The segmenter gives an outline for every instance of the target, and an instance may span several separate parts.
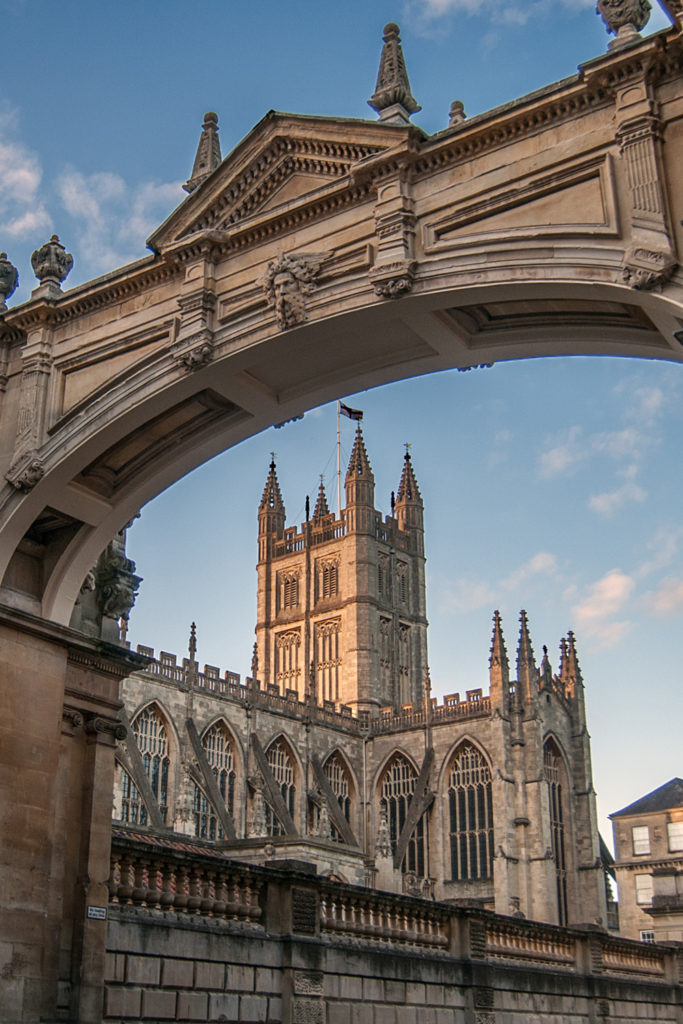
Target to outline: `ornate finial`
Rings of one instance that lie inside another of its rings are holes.
[[[257,642],[254,642],[252,654],[251,665],[251,675],[252,679],[256,679],[258,675],[258,647]]]
[[[196,623],[193,621],[190,628],[190,634],[188,646],[189,656],[190,661],[194,662],[196,659],[197,646],[196,627]]]
[[[309,495],[306,495],[305,504],[305,512],[306,522],[308,522],[310,518],[310,499]]]
[[[401,44],[398,25],[390,23],[385,26],[383,40],[384,40],[375,92],[368,103],[378,113],[380,121],[391,124],[405,125],[409,124],[410,115],[421,109],[412,95]]]
[[[271,461],[270,466],[271,468],[275,468],[275,461],[277,454],[274,450],[270,452]]]
[[[205,114],[200,138],[191,176],[183,186],[184,190],[189,193],[195,190],[212,172],[222,162],[220,143],[218,136],[218,118],[216,112],[210,111]]]
[[[609,32],[615,35],[615,39],[609,42],[609,50],[620,48],[637,41],[640,37],[638,33],[648,22],[651,10],[651,5],[648,0],[597,0],[596,13],[600,14]]]
[[[73,267],[73,258],[71,254],[66,252],[64,245],[60,241],[57,235],[53,234],[48,242],[39,249],[34,251],[31,257],[31,262],[35,275],[40,282],[39,288],[34,290],[34,294],[37,293],[57,297],[61,294],[61,284]]]
[[[394,515],[396,500],[395,493],[392,489],[391,496],[391,508],[392,516]]]
[[[449,114],[449,127],[455,127],[463,123],[466,117],[463,101],[456,100],[451,103]]]
[[[18,284],[18,271],[8,259],[6,252],[0,252],[0,313],[7,311],[6,299],[16,290]]]

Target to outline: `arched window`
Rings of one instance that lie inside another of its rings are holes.
[[[203,737],[202,744],[209,764],[217,781],[218,788],[231,815],[234,809],[235,774],[233,748],[228,732],[223,723],[216,723]],[[195,784],[194,801],[195,835],[213,840],[224,838],[224,833],[216,814],[215,809],[201,788]]]
[[[152,791],[158,802],[162,819],[166,823],[168,811],[169,798],[168,794],[170,761],[166,727],[164,721],[155,705],[151,705],[140,712],[131,725],[142,759],[145,771],[149,778]],[[130,779],[129,813],[132,813],[132,806],[137,800],[139,807],[138,819],[140,824],[147,824],[147,812],[133,783]]]
[[[130,776],[123,767],[119,766],[121,785],[121,821],[133,824],[147,824],[147,812],[138,790]]]
[[[486,760],[476,747],[469,743],[464,743],[456,750],[449,769],[448,784],[450,830],[451,876],[453,880],[474,880],[491,878],[493,869],[493,823],[490,768]]]
[[[318,686],[318,692],[323,700],[337,702],[339,698],[340,672],[341,664],[340,647],[341,619],[337,618],[315,624],[315,656]]]
[[[295,814],[295,800],[296,794],[294,764],[287,745],[284,740],[278,739],[268,749],[266,756],[268,764],[277,784],[290,815],[294,818]],[[283,835],[285,830],[270,806],[266,805],[266,820],[267,834],[273,836]]]
[[[566,925],[568,920],[567,879],[565,844],[564,770],[563,760],[557,747],[553,740],[549,739],[544,746],[544,774],[548,786],[552,853],[555,867],[558,914],[559,925]]]
[[[348,771],[341,757],[335,751],[326,761],[324,765],[324,771],[331,788],[347,821],[350,822],[351,806],[351,782]],[[331,824],[332,839],[336,841],[343,841],[341,836],[333,824]]]
[[[387,820],[392,851],[394,851],[402,830],[418,776],[412,764],[401,753],[396,753],[389,763],[382,777],[379,788],[381,805]],[[410,838],[401,867],[402,872],[410,872],[420,877],[425,877],[426,871],[425,843],[426,831],[426,812],[421,817]]]

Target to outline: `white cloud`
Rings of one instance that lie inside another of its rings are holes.
[[[600,493],[590,497],[588,502],[589,508],[605,518],[612,518],[618,510],[628,503],[641,503],[647,498],[647,492],[634,480],[636,467],[631,466],[621,475],[626,477],[625,482],[619,487],[612,491]]]
[[[72,246],[78,249],[81,269],[94,274],[108,270],[143,255],[146,237],[168,214],[178,203],[182,197],[177,183],[144,182],[132,189],[120,175],[106,172],[85,175],[74,168],[67,168],[57,181],[58,192],[65,209],[80,228]]]
[[[662,527],[657,532],[647,543],[647,549],[651,553],[651,557],[645,560],[638,568],[635,574],[637,578],[641,579],[652,573],[665,568],[670,565],[678,551],[680,539],[683,535],[683,527]]]
[[[557,558],[551,553],[542,551],[538,553],[517,569],[508,575],[502,582],[503,589],[510,590],[515,589],[535,576],[555,573],[557,569]]]
[[[661,581],[657,590],[645,595],[643,600],[646,607],[655,614],[663,616],[676,613],[683,608],[683,579],[672,577],[668,577]]]
[[[634,590],[635,583],[632,577],[614,568],[589,587],[585,597],[574,606],[573,615],[577,630],[592,639],[594,649],[602,649],[615,646],[630,628],[631,622],[624,620],[616,622],[616,616],[621,612]]]
[[[553,441],[549,441],[549,446],[539,455],[539,475],[545,479],[553,478],[569,472],[574,472],[578,464],[585,458],[587,453],[585,446],[580,443],[581,437],[581,427],[573,426]]]
[[[42,169],[38,156],[16,139],[18,118],[15,110],[5,105],[0,110],[0,234],[15,239],[23,239],[41,232],[48,232],[53,225],[41,193]]]

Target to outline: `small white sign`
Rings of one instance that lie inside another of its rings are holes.
[[[97,920],[106,920],[107,916],[107,910],[105,907],[91,906],[87,906],[87,918]]]

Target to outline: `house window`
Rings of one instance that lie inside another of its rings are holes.
[[[560,925],[566,925],[568,920],[567,879],[565,847],[564,771],[563,762],[558,749],[553,741],[549,740],[544,747],[544,773],[548,788],[552,853],[555,866],[558,919]]]
[[[340,641],[341,623],[339,618],[315,624],[315,648],[318,691],[323,700],[327,700],[335,702],[339,700],[340,671],[341,661]]]
[[[299,690],[300,668],[299,659],[301,639],[299,629],[281,633],[276,636],[275,652],[276,658],[276,668],[275,673],[277,685],[282,689]]]
[[[144,769],[149,778],[152,791],[158,802],[162,819],[166,823],[168,808],[168,792],[170,763],[166,729],[163,719],[153,705],[143,710],[132,723],[132,730],[142,757]],[[140,804],[139,817],[139,824],[147,824],[147,810]]]
[[[654,930],[640,930],[640,941],[647,943],[654,943],[655,941]]]
[[[287,746],[283,740],[277,740],[268,749],[266,756],[267,762],[287,808],[291,816],[295,816],[295,781],[293,761]],[[285,835],[285,829],[268,803],[266,809],[266,824],[267,834],[273,836]]]
[[[650,853],[650,847],[649,828],[646,826],[633,826],[632,831],[633,855],[644,855]]]
[[[384,773],[380,785],[380,797],[382,809],[386,815],[392,851],[394,851],[404,825],[417,780],[417,773],[411,763],[402,755],[397,753],[392,758]],[[426,811],[421,817],[410,838],[401,866],[401,871],[413,873],[420,877],[425,877],[426,871],[425,847],[426,825]]]
[[[652,875],[648,874],[635,874],[636,903],[641,906],[652,905],[653,883]]]
[[[669,852],[679,852],[683,851],[683,821],[668,822],[667,824],[668,848]]]
[[[472,744],[467,743],[458,748],[451,763],[449,774],[449,791],[451,878],[455,880],[485,879],[493,876],[493,823],[490,768],[484,757]]]
[[[234,809],[235,774],[232,744],[226,729],[221,723],[217,723],[205,734],[202,743],[207,759],[215,777],[219,791],[231,815]],[[195,835],[212,840],[224,838],[223,830],[213,806],[201,788],[195,784],[194,801]]]

